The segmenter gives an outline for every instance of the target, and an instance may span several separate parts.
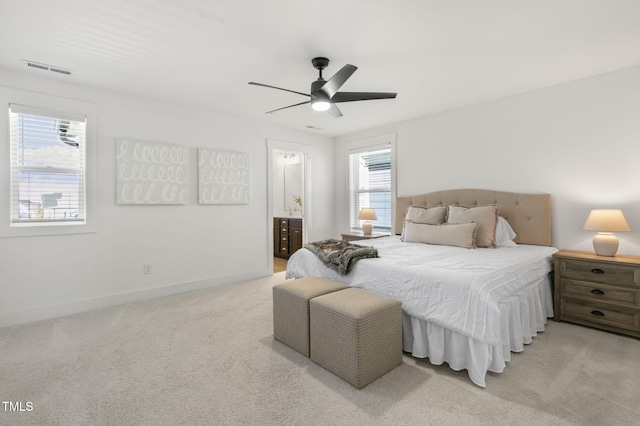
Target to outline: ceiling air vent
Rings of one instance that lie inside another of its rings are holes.
[[[56,73],[66,75],[71,75],[73,71],[59,67],[44,64],[26,60],[23,60],[23,62],[27,67]]]

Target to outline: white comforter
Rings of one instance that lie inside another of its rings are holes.
[[[384,238],[357,241],[358,244],[377,247],[380,258],[359,260],[349,274],[341,275],[327,267],[312,253],[305,249],[298,250],[288,261],[286,278],[298,278],[306,276],[322,277],[354,287],[362,288],[401,301],[405,312],[413,317],[431,322],[490,345],[500,345],[500,312],[498,303],[506,297],[527,290],[532,283],[538,283],[552,268],[552,255],[558,250],[552,247],[521,245],[512,248],[474,249],[401,242],[398,235]]]

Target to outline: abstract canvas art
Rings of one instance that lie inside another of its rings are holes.
[[[204,148],[198,148],[198,204],[248,204],[250,200],[250,155],[246,153]]]
[[[188,151],[187,147],[175,144],[137,140],[124,138],[116,138],[116,156],[117,204],[153,205],[174,204],[186,204],[188,196]]]

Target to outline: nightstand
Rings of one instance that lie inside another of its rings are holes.
[[[566,321],[640,338],[640,256],[619,255],[612,257],[599,256],[591,252],[561,250],[554,255],[554,308],[556,321]]]
[[[349,232],[347,233],[341,233],[342,241],[346,241],[346,242],[358,240],[371,239],[386,237],[391,234],[377,233],[375,232],[370,235],[365,235],[361,232]]]

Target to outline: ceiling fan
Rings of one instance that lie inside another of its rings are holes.
[[[346,102],[381,99],[392,99],[396,97],[397,93],[374,92],[337,92],[340,88],[353,73],[357,70],[356,66],[348,64],[343,67],[332,77],[328,81],[323,78],[322,73],[329,63],[329,59],[322,57],[318,57],[311,60],[312,64],[319,72],[319,78],[311,83],[310,94],[295,91],[269,85],[253,82],[249,82],[249,84],[281,90],[298,94],[310,98],[310,100],[269,111],[266,113],[269,114],[296,106],[307,104],[311,104],[312,108],[317,111],[326,111],[333,116],[337,118],[342,116],[341,110],[334,104]]]

